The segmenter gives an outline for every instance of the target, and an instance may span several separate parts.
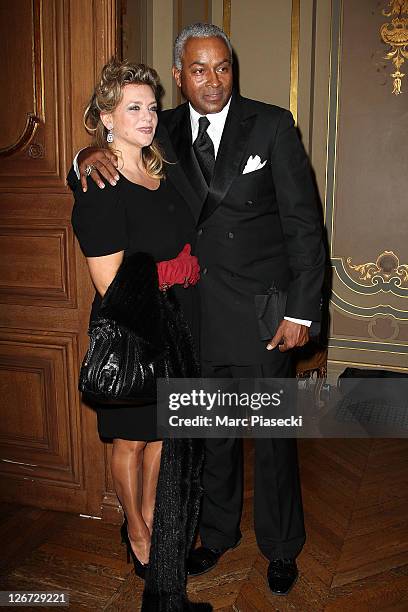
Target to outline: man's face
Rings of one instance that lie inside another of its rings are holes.
[[[210,38],[190,38],[186,42],[182,59],[182,70],[173,67],[173,75],[184,96],[198,113],[202,115],[220,112],[228,102],[232,92],[233,80],[229,50],[222,38],[214,37]]]

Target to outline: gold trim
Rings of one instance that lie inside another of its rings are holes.
[[[332,257],[332,268],[336,274],[338,279],[342,283],[352,292],[361,295],[374,295],[382,291],[390,292],[394,295],[407,299],[408,295],[402,295],[396,292],[395,288],[406,290],[397,283],[388,283],[387,287],[385,287],[385,283],[375,282],[377,283],[369,284],[360,282],[354,278],[347,270],[344,261],[342,257]],[[355,286],[367,289],[367,288],[376,287],[378,291],[361,291],[358,289],[354,288]],[[343,278],[342,271],[347,278]],[[350,279],[351,284],[347,283]],[[351,258],[347,258],[351,261]]]
[[[292,0],[291,27],[291,43],[290,66],[290,110],[294,118],[295,123],[297,124],[298,116],[298,93],[299,71],[299,51],[300,29],[300,0]]]
[[[335,123],[334,146],[333,173],[332,198],[332,207],[330,246],[330,254],[332,258],[334,255],[334,225],[336,201],[337,183],[338,140],[339,136],[338,134],[340,110],[341,71],[343,39],[343,29],[344,9],[343,0],[341,0],[340,7],[340,21],[338,31],[337,69],[336,82],[336,116]]]
[[[329,174],[330,170],[329,166],[330,146],[331,124],[331,108],[333,92],[331,76],[332,72],[333,56],[333,8],[331,5],[330,26],[330,37],[329,60],[328,98],[326,122],[326,134],[325,167],[325,172],[324,195],[323,201],[324,207],[324,222],[327,223],[327,210],[328,200],[329,178]],[[331,231],[329,249],[330,247],[330,257],[332,257],[332,247],[333,225]]]
[[[183,22],[182,18],[183,10],[183,0],[177,0],[177,31],[173,33],[175,39],[181,31]],[[175,90],[176,96],[176,107],[182,103],[182,96],[180,88],[176,86],[174,79],[172,81],[173,93]]]
[[[387,341],[377,341],[370,339],[356,339],[333,336],[329,339],[329,343],[335,341],[347,342],[354,343],[368,344],[372,345],[375,344],[382,345],[387,344]],[[399,342],[400,343],[393,343],[393,346],[398,347],[408,347],[408,344]],[[336,348],[352,348],[354,350],[360,347],[350,347],[344,346]],[[367,350],[372,350],[370,349],[364,349]]]
[[[230,39],[231,33],[231,0],[223,0],[223,30],[227,35]]]
[[[407,313],[408,310],[403,310],[395,308],[389,304],[384,304],[380,303],[373,306],[366,306],[356,305],[352,303],[348,302],[332,289],[331,295],[336,297],[342,302],[348,306],[358,309],[360,311],[369,310],[373,310],[379,308],[387,308],[392,310],[397,313]],[[331,297],[330,302],[334,308],[346,313],[355,317],[370,318],[374,316],[388,314],[396,319],[396,320],[407,321],[407,318],[400,317],[396,315],[391,312],[386,313],[378,311],[371,314],[366,314],[359,312],[353,312],[344,308],[334,301],[333,297]]]
[[[370,366],[374,368],[378,368],[377,364],[367,363],[354,361],[350,361],[334,359],[329,361],[331,362],[329,363],[338,364],[352,364],[364,366]],[[398,369],[404,371],[408,370],[408,368],[404,368],[399,366],[395,366],[395,369]]]
[[[345,365],[355,365],[359,367],[363,366],[366,367],[370,367],[374,369],[378,369],[378,364],[367,363],[363,362],[356,361],[338,360],[332,360],[328,359],[328,364]],[[394,365],[389,365],[383,364],[384,368],[392,367],[393,370],[405,372],[408,371],[408,368],[405,368]]]
[[[329,341],[328,348],[331,349],[345,350],[356,351],[361,351],[375,353],[375,354],[379,353],[401,355],[406,355],[406,352],[401,352],[388,350],[376,349],[369,349],[361,347],[356,347],[340,346],[332,345]],[[333,360],[328,357],[328,363]],[[383,364],[379,364],[375,366],[378,367],[378,365],[385,365]],[[396,346],[395,343],[391,346]]]
[[[177,35],[181,32],[182,28],[183,20],[182,16],[183,12],[183,2],[182,0],[178,0],[177,5]]]
[[[209,0],[205,0],[205,2],[204,7],[205,5],[204,12],[205,14],[204,21],[208,23],[209,21]]]
[[[395,284],[399,287],[408,287],[408,264],[401,264],[397,255],[392,251],[383,251],[377,258],[375,262],[368,262],[360,264],[351,264],[352,258],[348,256],[346,261],[349,268],[359,273],[359,281],[365,281],[368,286],[376,286],[382,281],[389,285],[391,280],[395,280]]]
[[[406,75],[400,71],[401,66],[405,63],[405,59],[408,59],[408,17],[403,17],[403,15],[408,15],[408,0],[388,0],[389,12],[385,8],[381,13],[387,17],[392,17],[391,22],[384,23],[380,28],[380,35],[383,42],[391,48],[384,58],[392,61],[396,70],[390,75],[393,79],[393,94],[397,95],[401,94],[402,78]]]

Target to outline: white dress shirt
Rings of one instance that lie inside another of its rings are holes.
[[[215,157],[216,159],[226,120],[231,102],[231,98],[220,112],[206,115],[210,123],[207,129],[207,133],[213,142]],[[199,120],[201,116],[189,103],[192,138],[193,144],[198,135],[199,127]]]
[[[206,115],[210,123],[207,129],[207,133],[213,142],[215,155],[216,159],[219,148],[228,112],[231,102],[231,97],[229,101],[220,112]],[[201,116],[189,103],[192,138],[193,144],[197,137],[199,129],[199,120]],[[310,328],[311,321],[284,316],[285,320],[304,325]]]

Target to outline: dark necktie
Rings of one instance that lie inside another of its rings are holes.
[[[206,116],[202,116],[199,120],[199,129],[197,138],[194,142],[193,147],[195,154],[203,175],[208,185],[210,185],[214,169],[215,161],[215,155],[213,143],[207,132],[207,129],[210,124],[210,122]]]

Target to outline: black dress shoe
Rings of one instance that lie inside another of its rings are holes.
[[[215,567],[222,555],[226,553],[227,551],[235,549],[241,542],[241,537],[234,546],[220,549],[216,549],[203,546],[198,547],[191,552],[187,561],[187,572],[188,576],[197,576],[205,573]]]
[[[274,559],[271,560],[268,568],[267,575],[269,586],[272,593],[278,595],[287,595],[294,585],[298,577],[298,571],[295,559]]]

